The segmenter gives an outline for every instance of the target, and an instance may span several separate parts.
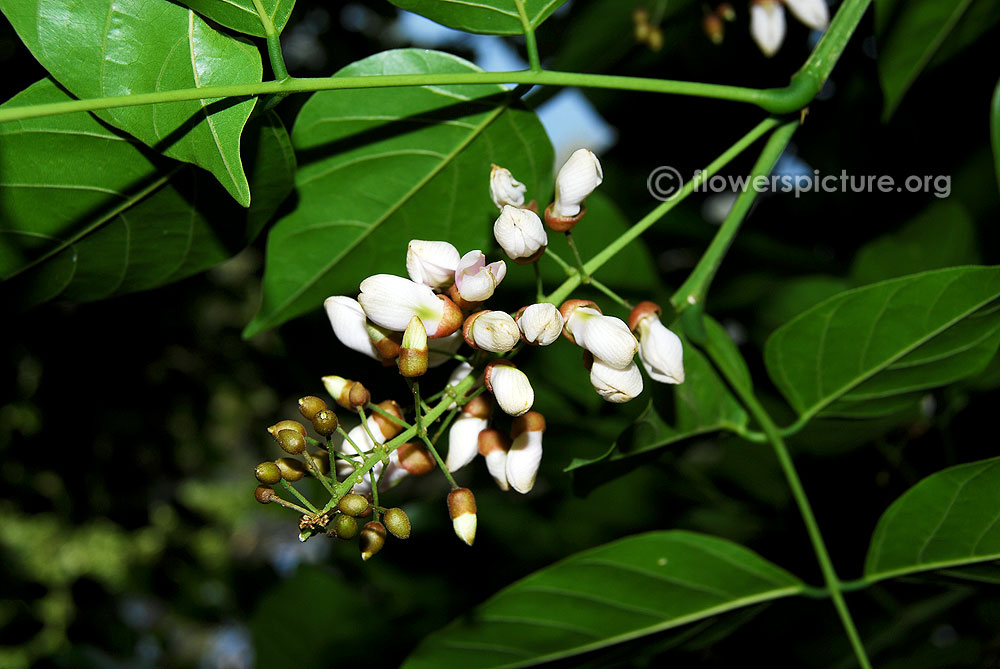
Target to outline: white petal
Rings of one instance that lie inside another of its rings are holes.
[[[446,458],[446,465],[451,472],[455,472],[472,461],[478,453],[478,441],[479,433],[488,427],[488,419],[462,414],[452,424],[449,430],[449,448]]]
[[[493,295],[496,287],[496,283],[492,274],[487,269],[482,269],[477,274],[473,275],[466,274],[459,292],[462,298],[471,302],[478,302],[486,300]]]
[[[427,332],[434,332],[444,311],[443,302],[435,295],[430,287],[401,277],[385,274],[379,274],[366,278],[360,285],[360,294],[358,300],[369,320],[389,330],[404,331],[411,318],[415,315],[421,319]]]
[[[576,216],[580,211],[580,205],[584,200],[603,180],[603,171],[600,163],[595,154],[587,149],[580,149],[573,153],[560,170],[557,176],[554,208],[557,214],[567,217]]]
[[[353,350],[378,360],[378,354],[368,334],[366,327],[366,315],[360,304],[352,298],[344,296],[334,296],[327,298],[324,302],[324,307],[334,333],[341,343]]]
[[[398,455],[398,451],[394,451],[390,454],[389,463],[385,468],[379,481],[379,491],[390,489],[411,474],[399,463]]]
[[[463,540],[468,545],[472,545],[475,538],[477,526],[477,516],[473,513],[464,513],[453,520],[453,528],[457,536]]]
[[[460,258],[457,250],[452,244],[442,241],[411,240],[407,247],[406,266],[408,274],[413,281],[435,288],[448,287],[454,280],[455,271]]]
[[[511,206],[504,206],[500,216],[495,220],[493,231],[497,241],[511,259],[526,258],[532,256],[547,245],[547,236],[540,218],[532,211]]]
[[[491,198],[497,207],[502,209],[505,205],[522,206],[525,199],[526,186],[515,179],[510,171],[494,164],[491,169],[490,182],[490,192]]]
[[[509,484],[507,478],[506,471],[507,453],[499,448],[490,452],[485,458],[488,470],[500,489],[505,491],[509,489]]]
[[[517,321],[526,341],[543,346],[550,345],[557,340],[563,329],[563,319],[557,307],[550,303],[545,302],[530,305],[522,312]]]
[[[643,389],[642,375],[637,365],[633,362],[625,370],[620,370],[606,364],[598,358],[595,357],[591,370],[590,379],[596,391],[607,401],[615,403],[622,403],[630,401],[639,395]]]
[[[683,383],[685,376],[683,365],[683,346],[679,337],[660,322],[656,317],[651,316],[641,320],[639,324],[640,340],[640,358],[647,372],[653,380],[663,383],[677,384]]]
[[[786,27],[784,10],[781,4],[774,0],[759,0],[752,4],[750,9],[751,17],[751,35],[765,56],[770,57],[774,55],[780,47],[784,38]]]
[[[512,317],[504,311],[489,311],[478,316],[474,321],[471,328],[472,337],[478,347],[484,350],[496,353],[504,353],[511,350],[520,340],[520,330]]]
[[[572,311],[567,324],[577,344],[588,350],[596,357],[601,359],[607,364],[619,369],[624,369],[630,365],[634,356],[638,351],[638,342],[621,319],[600,314],[592,309],[584,307]]]
[[[523,494],[528,492],[533,488],[542,456],[542,432],[534,431],[527,431],[520,434],[513,442],[506,458],[506,478],[511,488]]]
[[[784,0],[784,2],[796,18],[804,24],[809,27],[816,30],[824,30],[828,27],[829,19],[829,10],[825,0]]]
[[[530,410],[534,400],[534,392],[526,375],[517,368],[506,365],[497,365],[492,368],[490,383],[494,397],[504,412],[512,416],[520,416]]]

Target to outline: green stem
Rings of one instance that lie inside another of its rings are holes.
[[[532,264],[535,277],[536,289],[536,301],[541,301],[544,297],[544,288],[539,264],[536,259]]]
[[[631,311],[633,307],[630,303],[604,284],[591,277],[589,284],[616,302],[620,306],[627,310]]]
[[[412,426],[405,421],[393,414],[380,408],[375,404],[369,401],[367,408],[371,411],[379,414],[391,421],[404,428],[408,428]]]
[[[289,77],[284,61],[279,36],[271,18],[267,13],[262,4],[261,0],[252,0],[265,33],[266,37],[269,58],[273,74],[276,80],[281,81],[288,79]]]
[[[576,264],[576,268],[579,273],[581,283],[588,284],[591,279],[590,275],[586,268],[585,264],[573,239],[571,231],[567,230],[565,233],[566,240],[572,252]]]
[[[550,249],[550,246],[545,248],[544,255],[551,258],[556,261],[568,276],[572,275],[577,271],[567,262],[556,253]]]
[[[758,422],[771,445],[785,476],[802,517],[824,578],[825,584],[862,669],[870,669],[871,665],[843,596],[843,588],[837,576],[810,503],[779,429],[744,381],[731,372],[731,366],[714,354],[714,348],[704,349],[753,417]]]
[[[769,118],[760,123],[712,162],[693,179],[685,184],[671,200],[663,202],[585,264],[586,270],[592,274],[681,202],[703,183],[723,168],[737,156],[761,137],[781,123],[779,119]],[[580,275],[574,271],[554,292],[547,297],[547,301],[560,304],[581,284]]]
[[[448,481],[453,491],[454,490],[460,487],[456,482],[441,456],[440,456],[431,440],[427,436],[425,432],[424,434],[420,435],[422,440],[430,451],[442,472]]]
[[[534,28],[527,16],[524,5],[524,0],[514,0],[517,9],[524,33],[526,41],[526,48],[529,59],[530,69],[537,72],[542,71]]]
[[[753,185],[754,181],[759,178],[767,178],[778,159],[790,141],[798,125],[798,121],[790,121],[781,126],[771,135],[751,171],[747,182],[747,187],[738,196],[726,218],[707,249],[692,272],[671,298],[671,302],[678,314],[690,305],[703,303],[709,287],[737,233],[757,196],[757,192]]]
[[[315,513],[318,511],[316,507],[286,480],[282,479],[281,483],[283,487],[303,503],[309,510],[301,509],[306,513]]]

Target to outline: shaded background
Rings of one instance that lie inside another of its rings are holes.
[[[473,550],[453,538],[443,502],[447,487],[440,475],[405,483],[384,497],[408,510],[414,537],[392,542],[371,563],[361,564],[356,544],[317,538],[300,545],[294,514],[253,502],[253,465],[277,452],[264,427],[295,412],[295,398],[322,390],[318,377],[332,373],[369,380],[371,369],[336,343],[321,310],[246,342],[239,335],[257,307],[264,239],[210,272],[155,291],[83,305],[54,304],[6,317],[0,444],[0,666],[83,666],[318,667],[341,663],[398,664],[421,637],[515,579],[578,550],[642,530],[684,528],[732,538],[815,583],[821,580],[799,518],[766,446],[709,438],[670,447],[659,459],[589,492],[561,470],[571,459],[604,450],[641,406],[613,407],[573,388],[586,381],[568,344],[530,356],[528,369],[550,423],[540,481],[531,495],[499,494],[479,462],[458,476],[478,493],[480,530]],[[972,250],[984,263],[997,263],[998,200],[986,114],[995,77],[997,29],[918,80],[889,124],[883,124],[870,12],[778,169],[796,173],[952,176],[950,203],[965,209],[975,226]],[[872,528],[889,503],[923,476],[951,464],[994,455],[1000,365],[994,364],[978,378],[928,395],[918,412],[886,422],[817,425],[794,440],[798,464],[842,578],[857,578]],[[859,246],[896,229],[939,200],[932,194],[847,194],[765,196],[757,205],[714,286],[708,308],[740,342],[759,386],[769,391],[759,352],[766,335],[789,317],[787,292],[803,274],[844,277]],[[599,149],[607,178],[601,190],[633,222],[655,205],[644,184],[653,167],[672,164],[687,176],[731,144],[761,118],[759,110],[739,104],[607,91],[572,92],[559,98],[544,90],[532,93],[560,156],[583,144]],[[775,59],[764,60],[748,37],[745,7],[718,48],[701,33],[702,6],[683,4],[663,16],[664,48],[656,53],[633,39],[631,12],[638,2],[574,0],[541,28],[540,49],[551,67],[762,86],[781,86],[806,56],[815,36],[790,18],[786,43]],[[995,584],[964,585],[930,577],[876,587],[849,598],[875,660],[881,667],[999,666],[1000,604]],[[850,666],[849,651],[829,602],[796,599],[721,617],[695,634],[673,631],[593,659],[595,665],[648,666],[663,660],[723,668],[750,657],[771,658],[780,643],[786,666]],[[390,4],[299,1],[284,35],[292,74],[318,77],[385,48],[412,45],[441,47],[497,70],[524,55],[519,39],[454,37],[413,16],[400,21]],[[629,297],[663,299],[686,275],[715,229],[708,219],[720,200],[695,195],[646,235],[644,252],[663,281],[645,288],[620,281]],[[0,27],[3,100],[44,75],[5,21]],[[401,383],[390,375],[369,383],[378,399],[400,393]],[[303,95],[278,108],[289,128]],[[944,215],[938,232],[943,243],[958,234]],[[754,157],[750,151],[726,173],[745,173]]]

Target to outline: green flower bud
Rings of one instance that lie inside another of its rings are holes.
[[[362,528],[359,542],[362,560],[366,561],[380,551],[384,544],[386,536],[386,528],[381,522],[373,521],[368,523]]]
[[[410,521],[406,513],[400,508],[392,508],[387,510],[384,516],[384,522],[386,529],[399,539],[406,539],[410,537],[411,527]]]
[[[254,492],[255,499],[262,504],[268,504],[274,499],[275,495],[274,490],[270,487],[261,485],[256,488]]]
[[[338,514],[334,521],[334,527],[337,537],[343,539],[348,540],[354,538],[358,533],[358,523],[353,517],[342,514]]]
[[[315,396],[305,396],[298,400],[299,411],[306,420],[313,420],[315,414],[328,408],[326,402],[320,398]]]
[[[369,508],[369,503],[367,499],[360,495],[351,493],[346,495],[339,501],[338,508],[344,514],[355,517],[363,515]]]
[[[267,428],[268,432],[277,440],[280,431],[284,429],[289,429],[298,432],[302,437],[306,437],[306,430],[304,426],[297,421],[291,420],[283,420]]]
[[[312,423],[314,428],[317,433],[324,437],[328,437],[336,431],[339,424],[339,420],[335,412],[329,409],[325,408],[316,412],[312,419]]]
[[[282,457],[274,462],[280,470],[282,478],[287,481],[292,482],[298,481],[304,477],[307,471],[306,466],[300,461],[294,458]]]
[[[283,429],[278,432],[278,440],[279,444],[283,450],[290,454],[297,455],[303,453],[306,448],[306,444],[305,437],[294,430],[288,429]]]
[[[260,483],[267,485],[276,485],[281,479],[281,472],[278,466],[274,462],[269,461],[258,464],[255,470],[255,476]]]

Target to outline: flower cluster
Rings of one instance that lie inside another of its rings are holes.
[[[374,404],[364,384],[335,375],[322,378],[327,392],[340,406],[357,413],[361,423],[345,431],[316,397],[303,399],[309,406],[302,411],[326,442],[310,441],[301,425],[273,426],[275,439],[290,454],[307,453],[304,465],[275,464],[281,476],[257,476],[265,488],[279,480],[289,488],[285,468],[320,478],[331,494],[331,501],[322,507],[309,505],[301,523],[306,538],[313,530],[334,527],[332,535],[354,537],[343,501],[360,497],[375,515],[361,549],[366,560],[385,537],[385,528],[373,527],[388,511],[379,506],[378,495],[408,476],[427,474],[440,463],[453,488],[448,505],[456,534],[470,545],[475,537],[475,500],[470,491],[457,485],[451,475],[481,455],[498,487],[524,494],[532,490],[542,457],[546,419],[533,409],[534,393],[529,377],[511,360],[524,346],[546,347],[563,337],[584,350],[584,364],[595,392],[610,403],[628,402],[643,391],[643,377],[635,356],[653,381],[676,384],[684,381],[682,343],[661,321],[659,307],[644,301],[631,310],[627,321],[604,313],[593,300],[569,299],[558,306],[545,300],[514,309],[489,307],[508,272],[507,261],[488,257],[480,248],[462,253],[446,240],[410,240],[405,255],[406,276],[376,274],[361,280],[357,296],[331,296],[323,303],[335,335],[346,347],[396,369],[409,383],[415,404],[406,411],[392,399]],[[572,155],[556,176],[554,198],[540,218],[535,201],[525,203],[527,187],[505,168],[493,165],[489,179],[489,196],[500,211],[493,224],[494,240],[515,265],[535,263],[547,251],[548,230],[568,234],[586,213],[585,199],[604,180],[600,162],[592,152],[583,148]],[[421,399],[419,377],[450,360],[459,360],[433,408]],[[437,454],[437,441],[447,426],[448,448],[445,459]],[[511,417],[505,430],[494,424],[495,408]],[[445,423],[432,438],[427,425],[443,418]],[[308,454],[306,442],[326,447],[324,452]],[[280,500],[270,487],[265,501]],[[272,474],[270,462],[260,465]]]
[[[786,31],[786,20],[784,8],[787,7],[798,20],[810,29],[824,31],[829,25],[829,11],[826,0],[751,0],[749,8],[751,36],[763,54],[767,57],[775,55],[783,43]],[[736,13],[731,4],[722,2],[712,10],[706,12],[703,21],[704,32],[713,43],[719,44],[724,40],[725,27],[724,22],[733,22],[736,18]]]

